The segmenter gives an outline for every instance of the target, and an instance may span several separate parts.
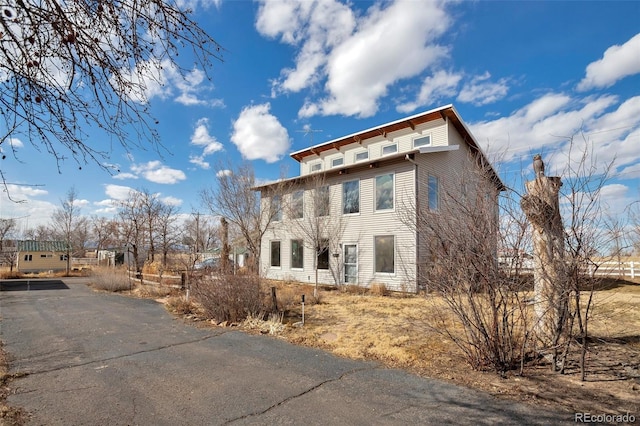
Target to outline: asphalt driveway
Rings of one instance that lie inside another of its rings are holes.
[[[573,414],[546,411],[536,407],[497,399],[487,394],[435,380],[424,379],[374,363],[342,359],[318,350],[293,346],[276,338],[250,335],[225,329],[199,329],[176,320],[160,305],[152,301],[94,292],[86,286],[84,279],[67,279],[63,281],[12,286],[3,281],[0,296],[0,337],[12,358],[11,373],[27,373],[10,383],[14,393],[6,400],[9,405],[23,408],[31,414],[30,425],[185,425],[252,424],[332,425],[413,424],[544,424],[573,423]]]

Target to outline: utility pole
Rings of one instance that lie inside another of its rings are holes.
[[[304,133],[303,137],[309,135],[310,137],[310,145],[313,146],[313,134],[316,133],[322,132],[322,130],[314,129],[312,129],[311,125],[308,124],[304,125],[302,130],[297,130],[297,132],[302,133]]]

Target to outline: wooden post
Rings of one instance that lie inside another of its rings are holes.
[[[528,194],[522,197],[521,206],[532,226],[532,235],[534,266],[534,293],[537,337],[542,340],[543,344],[553,347],[557,346],[567,320],[568,299],[566,285],[564,258],[564,233],[559,208],[558,194],[562,183],[560,177],[548,177],[544,175],[544,166],[540,157],[536,155],[534,162],[535,179],[525,183]]]
[[[228,243],[229,229],[228,221],[223,217],[220,219],[222,230],[222,246],[220,263],[223,274],[227,274],[229,269],[229,256],[230,252]]]

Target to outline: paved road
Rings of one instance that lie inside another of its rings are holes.
[[[251,424],[313,425],[500,424],[546,424],[571,423],[571,413],[552,413],[538,408],[495,399],[489,395],[435,380],[423,379],[398,370],[387,369],[375,363],[341,359],[318,350],[293,346],[276,338],[249,335],[235,331],[199,329],[176,320],[155,302],[93,292],[80,278],[54,282],[30,282],[29,286],[3,283],[0,294],[1,338],[12,357],[11,371],[29,374],[10,383],[16,393],[7,398],[10,405],[24,408],[32,415],[30,425],[188,425]]]

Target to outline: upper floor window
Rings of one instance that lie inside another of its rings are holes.
[[[375,179],[375,211],[388,210],[392,210],[394,207],[394,174],[392,173],[378,176]]]
[[[322,162],[315,162],[310,165],[310,171],[312,172],[321,171],[322,169]]]
[[[399,152],[398,151],[398,147],[396,143],[388,145],[382,147],[382,155],[388,155]]]
[[[360,213],[360,180],[354,180],[352,181],[348,181],[343,183],[343,213],[347,214]]]
[[[271,215],[273,219],[273,221],[281,221],[282,219],[282,213],[281,198],[279,195],[275,195],[271,197],[270,210],[271,208]]]
[[[368,150],[366,151],[357,152],[355,155],[355,162],[364,161],[369,159],[369,152]]]
[[[428,202],[429,210],[433,211],[437,211],[439,208],[439,178],[430,174],[428,177]]]
[[[330,216],[330,188],[328,184],[323,186],[319,187],[314,190],[314,195],[315,211],[316,217]]]
[[[337,158],[333,158],[331,161],[331,167],[338,167],[344,165],[344,159],[343,157],[339,157]]]
[[[304,190],[299,190],[294,192],[291,196],[291,219],[299,219],[304,217]]]
[[[425,136],[418,137],[413,140],[413,144],[414,148],[418,148],[418,147],[431,145],[431,136],[427,135]]]

